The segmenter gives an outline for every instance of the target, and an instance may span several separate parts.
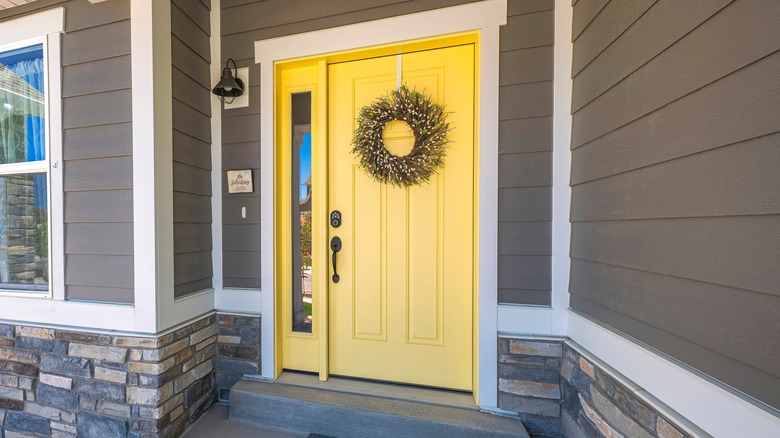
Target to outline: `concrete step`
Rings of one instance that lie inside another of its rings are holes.
[[[413,401],[392,399],[274,383],[240,381],[230,391],[230,420],[252,423],[339,438],[404,437],[497,437],[529,438],[520,419],[493,415],[463,408],[442,406]]]

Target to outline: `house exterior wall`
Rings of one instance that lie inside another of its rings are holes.
[[[405,2],[395,0],[369,1],[352,0],[333,3],[298,1],[223,1],[221,13],[222,55],[223,61],[230,57],[236,60],[238,67],[249,67],[249,108],[222,110],[222,159],[223,175],[227,170],[252,168],[255,188],[259,187],[260,163],[260,66],[254,62],[254,41],[427,10],[469,2],[469,0],[428,0]],[[228,194],[223,176],[223,285],[227,288],[260,288],[260,207],[259,190],[249,194]],[[242,207],[246,207],[246,218],[241,217]]]
[[[211,172],[211,95],[210,61],[210,6],[201,1],[175,0],[171,6],[171,38],[173,114],[174,266],[174,294],[177,298],[212,287],[212,258],[211,199],[212,195]]]
[[[551,205],[552,81],[553,1],[510,0],[508,6],[508,25],[501,30],[501,75],[499,185],[499,275],[500,301],[515,304],[550,304]],[[240,66],[250,68],[249,108],[222,110],[223,175],[225,170],[252,167],[258,188],[260,160],[259,66],[253,62],[253,41],[460,4],[470,2],[464,0],[412,2],[377,1],[367,3],[363,1],[341,2],[337,6],[308,4],[299,7],[289,2],[222,2],[222,58],[234,57]],[[224,287],[260,288],[260,251],[259,194],[228,194],[223,190],[223,267]],[[241,217],[242,206],[247,208],[246,218]]]
[[[551,305],[552,144],[554,1],[509,0],[507,7],[507,24],[501,28],[499,70],[500,88],[499,102],[498,213],[498,302],[511,304]]]
[[[572,165],[572,231],[570,293],[572,309],[710,376],[774,408],[780,410],[780,371],[778,364],[780,285],[780,205],[776,194],[780,193],[780,133],[780,88],[777,81],[780,66],[780,4],[773,1],[750,0],[693,2],[655,1],[618,2],[577,2],[574,6]]]
[[[0,11],[0,23],[57,6],[65,7],[65,32],[62,36],[62,89],[65,250],[65,273],[66,295],[67,299],[128,303],[134,301],[132,151],[131,112],[130,0],[119,0],[93,5],[85,0],[57,1],[41,0],[30,4]]]

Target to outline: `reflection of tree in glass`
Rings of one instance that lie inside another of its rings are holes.
[[[312,216],[311,212],[302,212],[300,215],[300,231],[301,253],[301,268],[304,270],[312,266],[311,248],[312,244]]]

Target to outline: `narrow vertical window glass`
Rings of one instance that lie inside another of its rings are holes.
[[[292,210],[293,286],[292,294],[293,331],[311,333],[313,318],[312,299],[313,295],[311,274],[312,274],[312,159],[311,136],[311,92],[292,94],[292,156],[291,205]]]
[[[0,52],[0,290],[21,291],[49,291],[49,221],[47,164],[46,123],[45,68],[42,43]]]

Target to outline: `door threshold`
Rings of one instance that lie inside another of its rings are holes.
[[[428,404],[472,410],[480,410],[475,403],[472,393],[443,389],[422,387],[402,384],[332,376],[326,381],[319,381],[318,375],[285,370],[273,383],[337,392],[371,396],[389,399],[411,401]]]

